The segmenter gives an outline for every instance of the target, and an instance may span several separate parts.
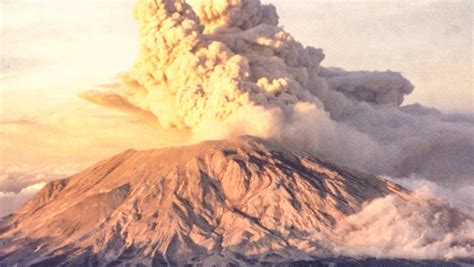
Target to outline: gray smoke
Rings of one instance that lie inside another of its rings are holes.
[[[377,72],[361,71],[351,72],[338,68],[327,68],[320,65],[324,58],[323,50],[304,46],[278,26],[278,16],[273,5],[262,5],[259,0],[208,1],[182,0],[142,0],[137,2],[134,13],[140,25],[140,54],[134,66],[122,77],[123,85],[114,92],[85,92],[81,95],[90,101],[155,119],[147,120],[166,128],[189,129],[194,141],[223,138],[245,134],[278,139],[344,165],[376,174],[398,177],[408,177],[415,174],[447,185],[458,186],[472,183],[474,171],[474,116],[450,116],[419,105],[401,106],[405,96],[413,91],[414,86],[399,73],[390,71]]]

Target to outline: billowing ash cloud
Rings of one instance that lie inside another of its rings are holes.
[[[470,119],[446,116],[420,106],[400,107],[405,96],[413,91],[413,85],[399,73],[390,71],[376,72],[361,71],[351,72],[338,68],[325,68],[320,65],[325,56],[322,50],[304,46],[278,26],[278,16],[273,5],[262,5],[259,0],[206,1],[202,0],[138,0],[134,12],[140,26],[140,54],[134,66],[122,78],[122,86],[115,92],[84,92],[83,97],[96,103],[155,118],[154,122],[165,128],[177,127],[191,131],[194,140],[213,139],[245,134],[281,139],[287,143],[310,150],[331,160],[372,173],[401,177],[416,174],[448,184],[467,184],[474,174],[474,122]]]

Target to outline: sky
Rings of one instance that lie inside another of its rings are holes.
[[[0,0],[0,198],[14,195],[1,195],[24,190],[30,194],[35,185],[73,173],[97,161],[131,147],[141,149],[176,144],[186,139],[186,133],[177,131],[165,131],[142,124],[138,119],[88,103],[77,96],[79,92],[113,82],[117,73],[126,71],[137,55],[137,28],[130,11],[134,1],[91,0],[87,1],[71,0],[64,1],[54,0]],[[390,70],[402,72],[416,87],[405,103],[419,103],[447,112],[474,113],[473,66],[473,1],[299,1],[265,0],[277,6],[281,25],[303,44],[323,48],[326,57],[322,65],[343,67],[349,70]]]
[[[324,65],[342,66],[351,70],[382,70],[389,69],[402,72],[416,87],[412,95],[407,98],[406,103],[420,102],[425,105],[435,107],[444,111],[459,112],[474,112],[473,65],[473,20],[472,1],[300,1],[273,0],[279,11],[282,26],[304,44],[323,48],[326,55]]]

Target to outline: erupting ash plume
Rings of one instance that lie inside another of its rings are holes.
[[[194,140],[217,139],[246,134],[282,140],[298,147],[303,147],[334,161],[376,174],[405,177],[415,174],[451,185],[467,184],[474,173],[474,124],[472,120],[446,115],[417,105],[400,107],[405,96],[413,91],[414,86],[399,73],[390,71],[377,72],[361,71],[352,72],[337,68],[326,68],[320,65],[325,56],[321,49],[304,46],[278,26],[278,16],[274,6],[261,4],[259,0],[229,0],[225,1],[197,0],[138,0],[133,13],[139,22],[140,44],[140,56],[129,72],[121,76],[122,84],[115,92],[83,92],[82,97],[96,103],[117,108],[151,118],[162,127],[189,129]]]

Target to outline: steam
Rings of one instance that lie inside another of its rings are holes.
[[[425,259],[440,259],[467,258],[472,257],[472,243],[474,239],[474,221],[454,209],[447,208],[444,202],[440,200],[433,200],[423,191],[416,190],[409,201],[404,200],[399,197],[391,195],[373,201],[367,204],[360,212],[350,216],[340,223],[336,234],[340,239],[339,244],[334,250],[343,255],[361,257],[394,258]]]
[[[155,118],[154,122],[165,128],[189,129],[194,141],[223,138],[244,134],[280,139],[351,167],[378,174],[400,177],[416,174],[447,184],[466,184],[474,172],[474,124],[467,120],[448,120],[434,111],[422,107],[400,108],[405,96],[413,91],[413,85],[399,73],[390,71],[374,72],[363,71],[351,72],[338,68],[326,68],[319,65],[325,56],[322,50],[304,46],[278,26],[278,16],[273,5],[263,5],[257,0],[215,1],[160,1],[144,0],[137,2],[134,12],[140,27],[140,54],[134,66],[121,76],[122,84],[115,92],[86,92],[81,95],[92,102]]]

